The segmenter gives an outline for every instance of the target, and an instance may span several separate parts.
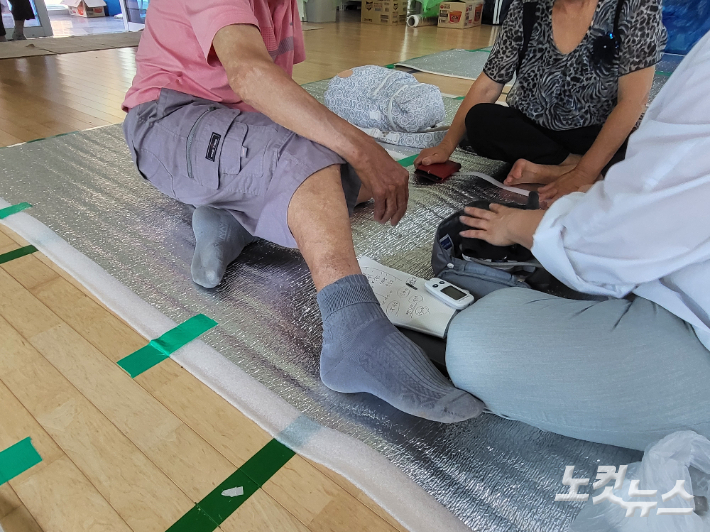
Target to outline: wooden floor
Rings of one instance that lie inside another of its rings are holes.
[[[29,436],[42,457],[42,462],[0,487],[0,524],[5,532],[164,531],[269,441],[270,436],[173,361],[167,360],[134,379],[129,378],[115,363],[148,342],[42,255],[38,253],[0,265],[0,451]],[[120,104],[135,72],[135,49],[112,50],[0,61],[0,142],[2,146],[123,121]],[[224,531],[390,532],[404,529],[357,488],[333,472],[296,456],[218,528]],[[324,29],[306,32],[307,62],[295,68],[295,80],[301,83],[327,78],[345,69],[362,64],[386,64],[451,48],[478,48],[491,44],[492,28],[465,30],[410,29],[363,25],[351,17],[338,24],[324,24]],[[464,94],[471,82],[423,75],[423,80],[437,82],[447,94]],[[27,244],[0,224],[0,255]]]

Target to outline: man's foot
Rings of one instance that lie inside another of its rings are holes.
[[[17,34],[19,33],[13,33],[13,37],[12,40],[14,41],[27,40],[27,38],[23,33]]]
[[[220,283],[228,265],[235,260],[246,246],[256,239],[243,228],[230,212],[202,205],[193,212],[192,225],[196,240],[196,245],[191,268],[192,278],[195,283],[206,288],[213,288]]]
[[[0,36],[0,42],[7,42],[7,40],[6,36]]]
[[[513,166],[504,182],[508,186],[513,186],[521,184],[548,184],[554,181],[561,176],[573,170],[576,164],[548,165],[542,165],[530,162],[524,159],[519,159]]]
[[[394,327],[383,312],[365,275],[349,275],[323,288],[318,295],[318,302],[323,318],[323,347],[321,355],[321,377],[325,385],[338,392],[349,393],[367,392],[382,399],[401,411],[426,419],[447,423],[463,421],[478,416],[485,406],[472,396],[456,388],[439,373],[420,348],[411,342]]]

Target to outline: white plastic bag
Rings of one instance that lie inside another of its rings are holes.
[[[657,502],[657,507],[652,509],[647,517],[640,517],[640,510],[636,509],[633,516],[626,517],[627,510],[607,500],[593,504],[593,498],[602,494],[603,488],[595,491],[570,528],[570,532],[710,532],[710,513],[707,509],[707,501],[710,497],[710,440],[692,431],[680,431],[672,434],[647,448],[642,461],[629,465],[623,486],[612,493],[626,501]],[[696,497],[686,500],[677,496],[664,502],[661,497],[675,488],[677,481],[685,481],[684,488],[687,493]],[[696,508],[695,501],[702,502],[693,513],[686,515],[657,515],[657,508]],[[639,480],[637,490],[657,490],[656,497],[629,497],[629,489],[633,480]],[[705,501],[698,501],[698,497],[705,497]]]

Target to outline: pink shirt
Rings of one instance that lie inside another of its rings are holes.
[[[212,48],[213,37],[223,27],[234,24],[248,24],[258,27],[268,51],[275,63],[292,76],[293,65],[305,59],[304,42],[296,0],[151,0],[147,15],[146,24],[136,56],[137,73],[123,103],[124,112],[142,103],[158,99],[161,88],[171,89],[247,111],[251,110],[229,86],[226,72]]]

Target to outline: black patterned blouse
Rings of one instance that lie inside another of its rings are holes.
[[[552,27],[552,8],[555,0],[514,0],[484,69],[485,73],[495,82],[508,83],[515,75],[523,40],[523,3],[538,1],[536,22],[519,76],[507,98],[508,105],[522,112],[540,126],[559,131],[603,124],[617,104],[618,80],[621,76],[655,65],[661,58],[667,39],[667,33],[662,22],[661,0],[599,0],[590,29],[578,47],[567,55],[561,53],[554,42]],[[624,1],[619,24],[620,48],[611,60],[604,60],[597,49],[601,40],[608,39],[613,30],[618,1]]]

